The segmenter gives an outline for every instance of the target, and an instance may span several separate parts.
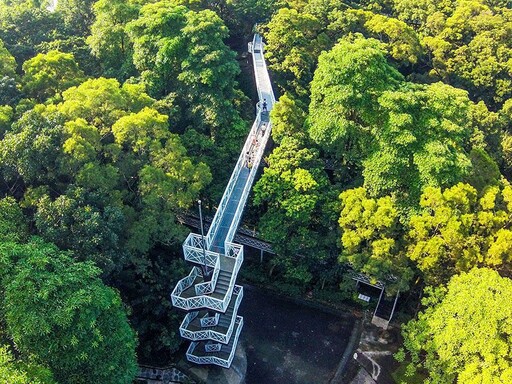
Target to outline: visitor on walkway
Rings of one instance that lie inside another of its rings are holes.
[[[263,100],[262,106],[262,110],[263,112],[267,112],[267,103],[265,97]]]
[[[266,123],[263,123],[261,127],[262,137],[265,135],[266,125]]]

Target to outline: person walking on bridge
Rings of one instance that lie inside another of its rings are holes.
[[[267,112],[267,103],[265,97],[263,100],[262,106],[262,110],[263,112]]]

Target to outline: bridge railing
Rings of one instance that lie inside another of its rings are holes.
[[[191,312],[187,314],[180,327],[180,332],[181,336],[190,340],[195,341],[206,340],[211,339],[226,344],[228,343],[234,329],[235,321],[231,322],[225,333],[220,332],[213,329],[203,329],[195,331],[188,330],[189,325],[197,318],[199,312]],[[232,316],[234,317],[238,311],[238,309],[243,297],[243,286],[235,285],[233,292],[233,294],[236,298]]]
[[[248,152],[252,143],[252,138],[258,128],[261,118],[261,114],[258,113],[249,133],[248,137],[245,142],[231,176],[218,208],[211,225],[206,236],[206,240],[207,248],[210,248],[212,242],[219,227],[225,207],[228,203],[238,178],[241,169],[244,165],[246,153]]]
[[[203,241],[201,236],[194,233],[190,233],[183,244],[183,248],[184,256],[185,260],[194,263],[202,265],[206,265],[210,267],[214,267],[219,259],[220,254],[203,248]]]
[[[200,268],[194,266],[191,273],[186,277],[179,281],[171,294],[171,298],[173,306],[183,309],[187,311],[200,309],[203,308],[207,308],[219,311],[224,312],[229,304],[228,295],[225,296],[224,299],[219,299],[205,295],[198,295],[186,297],[184,295],[185,291],[192,287],[196,278],[202,276]]]
[[[240,268],[243,262],[244,258],[243,246],[238,244],[225,242],[225,251],[226,249],[225,256],[227,257],[234,258],[235,262],[226,294],[225,298],[229,302],[231,298],[232,293],[235,287],[236,279]]]
[[[252,47],[252,52],[253,66],[255,69],[261,66],[264,68],[264,73],[268,76],[268,70],[264,56],[263,52],[264,50],[264,45],[262,41],[261,35],[255,34],[253,38]],[[268,77],[268,82],[265,87],[261,82],[259,78],[256,75],[255,77],[259,100],[261,101],[265,98],[262,93],[262,89],[268,88],[270,92],[269,93],[270,102],[269,104],[269,108],[274,105],[276,101],[275,96],[272,90],[270,78]],[[259,51],[260,52],[254,52],[254,50]]]
[[[245,204],[253,184],[262,157],[271,132],[271,122],[269,121],[262,137],[258,137],[262,111],[258,104],[257,109],[257,117],[258,125],[254,124],[244,146],[244,150],[241,155],[245,155],[246,151],[245,147],[250,148],[254,136],[259,142],[253,158],[253,164],[248,178],[246,182],[234,216],[225,239],[226,244],[233,241],[234,237],[243,214]],[[263,54],[263,45],[261,41],[261,36],[255,35],[252,46],[253,52],[253,63],[255,69],[261,62],[265,69],[265,73],[268,77],[268,72]],[[266,89],[270,98],[269,103],[269,111],[275,102],[274,94],[271,86],[270,79],[266,77],[266,82],[265,87],[261,82],[259,76],[255,76],[260,100],[262,100],[262,95],[261,90]],[[260,51],[254,52],[255,49]]]
[[[226,359],[221,358],[213,355],[209,356],[205,356],[205,352],[201,351],[196,351],[196,347],[198,347],[199,343],[194,341],[190,345],[186,353],[187,357],[187,360],[198,364],[215,364],[221,366],[225,368],[229,368],[233,359],[235,354],[236,348],[232,348],[232,349]],[[237,316],[235,323],[237,327],[236,332],[234,336],[234,340],[233,345],[236,346],[240,335],[241,330],[243,327],[243,319],[241,316]]]

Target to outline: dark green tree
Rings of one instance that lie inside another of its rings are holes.
[[[8,332],[21,352],[50,367],[59,382],[73,383],[131,383],[137,370],[135,355],[136,340],[135,334],[128,324],[126,313],[118,293],[111,288],[105,286],[98,277],[101,271],[90,262],[76,262],[66,253],[59,250],[53,245],[36,240],[26,245],[4,242],[0,248],[2,262],[0,267],[4,292],[2,300],[2,305]]]

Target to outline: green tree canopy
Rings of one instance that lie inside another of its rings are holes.
[[[132,52],[132,43],[129,38],[125,28],[127,23],[132,20],[136,19],[140,7],[136,2],[121,0],[100,0],[94,3],[93,8],[95,16],[95,20],[91,27],[91,35],[87,38],[87,42],[92,52],[102,63],[104,75],[116,77],[121,80],[133,73]]]
[[[0,200],[0,242],[12,241],[15,242],[22,242],[26,240],[28,236],[28,226],[26,220],[20,207],[14,198],[10,197],[6,197]]]
[[[407,259],[402,238],[404,229],[399,222],[399,212],[390,196],[377,199],[370,198],[364,188],[357,188],[345,191],[340,195],[341,203],[341,211],[339,222],[342,234],[342,252],[339,259],[341,263],[349,263],[354,269],[367,275],[373,282],[380,281],[384,283],[389,294],[398,290],[404,291],[408,289],[408,285],[413,276],[413,271]]]
[[[485,268],[475,269],[452,278],[446,286],[427,291],[428,296],[422,300],[427,309],[419,313],[417,320],[410,321],[402,330],[405,350],[412,361],[409,367],[410,374],[419,369],[427,370],[429,376],[425,383],[450,383],[454,382],[472,384],[482,383],[505,384],[512,380],[511,344],[512,332],[512,280],[500,276],[497,272]],[[404,358],[404,350],[397,357]]]
[[[403,78],[393,67],[388,64],[381,46],[376,40],[359,37],[352,39],[342,39],[330,52],[324,52],[319,58],[318,67],[311,85],[311,101],[308,120],[310,137],[323,148],[346,162],[359,165],[362,158],[366,157],[370,149],[372,126],[380,121],[378,99],[384,91],[396,88]]]
[[[266,59],[269,63],[269,67],[279,75],[278,80],[281,85],[286,87],[288,91],[301,98],[307,97],[309,84],[312,79],[318,57],[323,50],[328,48],[331,44],[327,35],[321,32],[323,26],[319,19],[312,14],[288,8],[281,8],[272,18],[268,25],[268,31],[265,35],[266,47]]]
[[[3,77],[7,76],[8,77],[14,77],[16,73],[16,62],[14,58],[7,49],[2,41],[0,39],[0,75]]]
[[[260,227],[264,238],[272,242],[279,256],[271,260],[273,264],[285,267],[286,278],[304,283],[310,282],[313,277],[313,273],[322,268],[320,262],[327,262],[330,256],[329,249],[335,240],[325,234],[332,233],[326,229],[334,222],[332,194],[328,192],[328,181],[322,165],[318,158],[318,153],[314,150],[301,147],[300,143],[295,138],[287,137],[282,140],[280,147],[275,150],[269,158],[269,166],[254,188],[255,197],[254,201],[256,205],[265,205],[266,212],[261,219]],[[298,265],[293,261],[297,252],[307,257]]]
[[[504,270],[510,270],[512,260],[510,256],[512,233],[510,229],[510,221],[512,206],[512,187],[509,185],[489,187],[480,198],[474,187],[460,183],[444,190],[431,187],[426,188],[421,199],[421,211],[410,218],[409,244],[408,255],[418,266],[428,283],[435,284],[444,283],[454,274],[468,271],[474,267],[489,267]]]
[[[142,91],[141,85],[120,85],[115,79],[90,79],[77,87],[73,87],[63,92],[63,101],[57,105],[39,105],[25,114],[5,136],[0,147],[0,166],[9,189],[22,199],[25,205],[33,209],[35,229],[47,240],[56,243],[61,249],[72,249],[79,260],[94,260],[107,276],[124,267],[129,260],[128,256],[144,254],[158,244],[169,244],[183,237],[184,230],[175,220],[176,212],[189,206],[211,180],[210,170],[204,163],[191,161],[178,135],[169,133],[168,117],[147,106],[154,101]]]
[[[9,350],[7,346],[0,346],[0,382],[11,384],[54,384],[53,375],[48,369],[32,364],[28,364],[15,360],[12,353]]]
[[[364,185],[372,196],[381,196],[393,193],[399,195],[409,207],[416,205],[424,186],[450,186],[462,180],[470,171],[471,163],[464,149],[468,147],[471,133],[469,118],[470,103],[466,92],[441,83],[436,83],[426,86],[407,84],[399,90],[383,92],[375,109],[383,112],[379,123],[375,125],[372,131],[377,145],[372,154],[363,161]]]
[[[105,286],[98,277],[101,271],[90,262],[75,262],[68,253],[60,251],[53,245],[36,240],[26,245],[11,243],[3,243],[0,248],[2,262],[0,267],[3,289],[2,305],[8,332],[21,352],[50,367],[59,382],[74,383],[128,383],[132,381],[137,369],[135,355],[136,337],[129,325],[119,294],[111,288]]]
[[[56,96],[61,92],[71,87],[82,83],[85,79],[84,75],[78,66],[72,54],[64,53],[57,51],[51,51],[46,54],[39,54],[33,58],[23,63],[24,76],[22,77],[23,91],[27,96],[37,99],[39,102],[43,102],[50,97]]]

